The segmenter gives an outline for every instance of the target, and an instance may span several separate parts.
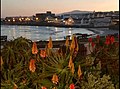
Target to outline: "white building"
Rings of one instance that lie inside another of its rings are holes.
[[[70,18],[66,18],[64,21],[64,24],[67,25],[73,25],[74,23],[74,21],[72,17],[68,17]]]
[[[105,26],[109,26],[111,23],[111,17],[98,17],[100,18],[97,17],[91,20],[94,25],[94,27]]]

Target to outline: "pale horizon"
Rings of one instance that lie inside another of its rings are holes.
[[[1,0],[1,17],[3,18],[11,16],[31,16],[36,14],[37,13],[45,13],[47,11],[51,11],[53,13],[58,14],[71,11],[75,10],[86,11],[97,11],[95,12],[102,11],[100,12],[109,11],[119,11],[119,0],[80,0],[82,1],[74,0],[61,0],[59,1],[55,0],[49,1],[51,0],[44,0],[46,1],[40,0]]]

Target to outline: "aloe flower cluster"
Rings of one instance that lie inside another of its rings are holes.
[[[90,54],[83,57],[83,55],[80,55],[81,50],[80,40],[77,40],[76,36],[74,35],[73,34],[71,42],[67,37],[64,44],[64,48],[61,48],[54,50],[51,36],[49,40],[44,49],[40,49],[38,46],[39,43],[35,42],[26,41],[25,39],[21,38],[18,39],[5,45],[2,50],[1,60],[2,82],[2,88],[5,89],[56,89],[118,89],[118,82],[119,72],[118,68],[119,64],[119,43],[118,38],[109,35],[104,38],[97,35],[96,38],[90,38],[86,39],[88,40],[89,47],[91,46],[93,50]],[[20,43],[21,41],[21,44],[17,44]],[[20,47],[20,49],[17,48]]]

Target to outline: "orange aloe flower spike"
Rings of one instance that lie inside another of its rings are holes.
[[[71,70],[71,71],[73,75],[75,70],[74,67],[74,63],[72,63]]]
[[[110,40],[108,39],[106,39],[105,43],[107,46],[110,45]]]
[[[76,50],[78,53],[79,48],[78,44],[77,45]]]
[[[70,56],[70,58],[69,62],[68,67],[71,69],[73,61],[72,63],[72,56]]]
[[[29,70],[32,72],[35,72],[36,68],[35,64],[35,60],[33,59],[31,59],[30,62],[29,66]]]
[[[80,65],[79,65],[78,70],[77,74],[78,72],[78,77],[80,78],[82,74]]]
[[[79,52],[78,51],[79,49],[77,39],[78,38],[74,37],[75,41],[75,51]]]
[[[67,46],[68,48],[69,44],[69,38],[67,37],[66,39],[65,46]]]
[[[36,42],[33,42],[32,50],[32,54],[37,54],[38,52],[37,46]]]
[[[52,78],[52,82],[56,84],[58,83],[58,77],[55,73]]]
[[[46,56],[46,50],[41,50],[40,52],[40,56],[43,58],[47,57]]]
[[[75,38],[73,34],[72,36],[72,41],[70,46],[70,50],[74,49],[75,47],[75,39],[73,38]]]
[[[48,47],[50,50],[53,46],[52,42],[52,38],[50,36],[49,40]]]
[[[40,88],[44,89],[48,89],[46,87],[43,86]]]
[[[112,35],[110,39],[111,43],[112,45],[115,41],[114,35],[113,37]]]

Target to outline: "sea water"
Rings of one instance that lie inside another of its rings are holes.
[[[23,37],[27,39],[29,39],[33,41],[42,41],[40,40],[44,41],[48,40],[51,35],[53,41],[54,40],[65,40],[65,37],[69,35],[71,36],[71,35],[76,33],[87,34],[96,34],[96,35],[98,34],[103,36],[104,35],[115,33],[119,33],[119,31],[106,29],[99,28],[101,29],[93,28],[95,29],[90,28],[93,30],[90,30],[86,28],[72,28],[56,27],[40,26],[25,26],[9,25],[1,25],[1,35],[3,36],[7,36],[7,40],[13,40],[17,38],[22,36]],[[97,30],[97,34],[96,32]]]

